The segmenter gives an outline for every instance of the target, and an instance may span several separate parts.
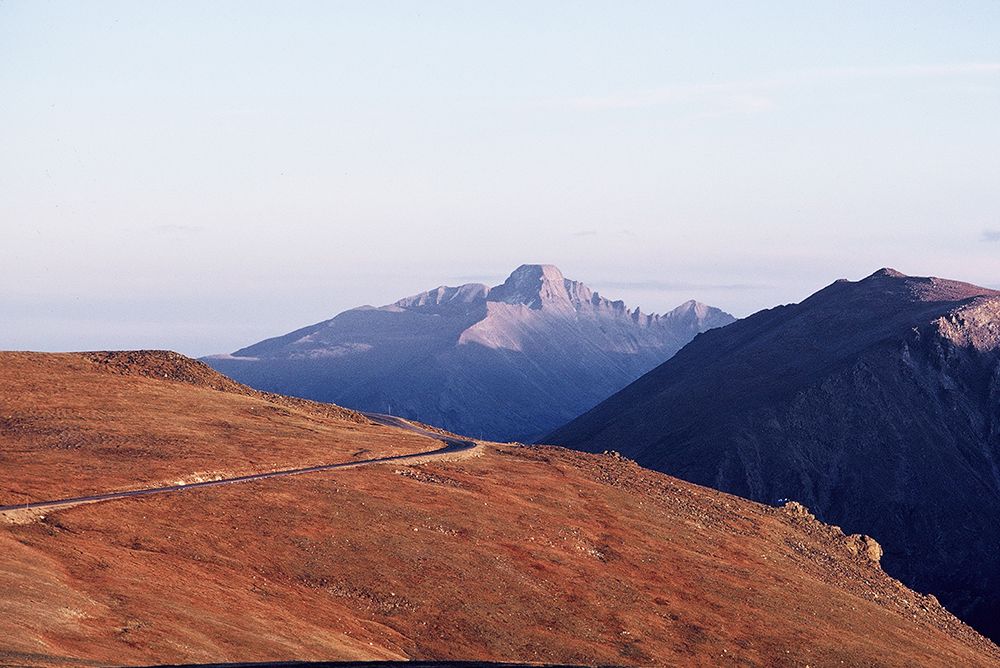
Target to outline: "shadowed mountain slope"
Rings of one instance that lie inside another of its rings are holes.
[[[691,300],[665,315],[648,315],[599,295],[581,283],[564,278],[557,268],[549,265],[523,265],[502,284],[492,288],[477,284],[437,288],[380,308],[364,307],[347,311],[330,320],[241,349],[232,355],[204,358],[211,367],[256,388],[343,405],[355,409],[391,413],[466,434],[498,440],[532,440],[591,407],[674,354],[698,332],[733,322],[731,315]]]
[[[1000,292],[950,280],[908,277],[888,268],[858,282],[838,281],[800,303],[762,311],[731,326],[702,334],[675,356],[622,391],[547,437],[545,441],[590,451],[615,448],[648,467],[752,499],[771,502],[786,497],[803,502],[823,520],[875,536],[885,547],[885,568],[917,590],[936,593],[949,608],[996,638],[1000,633],[1000,363]]]
[[[771,508],[650,472],[618,456],[485,443],[471,457],[382,464],[38,511],[0,512],[0,665],[136,665],[270,661],[465,660],[601,665],[894,666],[991,666],[1000,661],[1000,650],[940,607],[933,598],[916,594],[881,572],[877,543],[818,522],[800,507]],[[147,352],[92,355],[0,354],[0,505],[162,484],[192,474],[229,477],[249,471],[434,450],[441,442],[331,407],[252,393],[175,354]]]

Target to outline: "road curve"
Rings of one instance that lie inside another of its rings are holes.
[[[391,456],[331,464],[261,473],[209,481],[181,484],[107,493],[53,500],[31,502],[20,504],[0,506],[0,512],[38,510],[49,509],[102,501],[157,494],[184,491],[192,489],[218,486],[245,482],[378,464],[388,462],[437,458],[474,449],[478,446],[474,441],[457,438],[433,432],[394,416],[375,413],[363,413],[367,418],[377,424],[408,430],[443,442],[445,446],[426,452]]]

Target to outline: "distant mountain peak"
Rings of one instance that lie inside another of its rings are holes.
[[[693,299],[691,299],[678,306],[668,313],[677,316],[684,314],[692,313],[699,317],[703,317],[709,313],[713,307]]]
[[[503,302],[511,304],[522,304],[539,310],[543,305],[552,303],[567,304],[570,300],[567,282],[560,270],[552,264],[524,264],[517,268],[502,284],[491,289],[487,297],[488,301]]]
[[[872,274],[865,279],[890,278],[908,278],[908,276],[899,271],[889,267],[883,267]]]
[[[906,275],[894,269],[885,267],[858,281],[840,280],[816,295],[832,296],[839,301],[846,294],[859,295],[866,299],[875,300],[876,304],[883,306],[886,299],[899,303],[920,303],[961,301],[977,297],[997,297],[1000,292],[968,283],[935,277],[926,277]]]
[[[349,407],[396,414],[459,432],[500,439],[532,440],[589,408],[662,362],[704,330],[731,324],[733,316],[692,300],[665,314],[645,314],[619,300],[608,300],[581,282],[567,279],[555,265],[524,264],[513,271],[502,284],[491,288],[479,283],[434,288],[377,308],[351,309],[329,319],[241,349],[233,355],[208,360],[218,369],[257,388],[338,403]]]
[[[529,276],[541,275],[545,280],[554,281],[562,281],[564,276],[559,268],[551,264],[522,264],[512,272],[511,277],[524,275]]]

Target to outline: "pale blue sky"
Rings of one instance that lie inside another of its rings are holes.
[[[195,355],[226,351],[327,317],[361,303],[381,304],[442,283],[496,282],[522,262],[554,262],[565,274],[648,311],[663,311],[693,296],[741,315],[803,297],[839,277],[858,278],[882,266],[996,285],[1000,277],[1000,2],[676,2],[342,2],[0,2],[0,348],[61,349],[164,347]]]

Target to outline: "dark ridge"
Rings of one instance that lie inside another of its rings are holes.
[[[885,267],[860,281],[836,281],[800,303],[768,310],[698,336],[671,359],[541,441],[591,452],[616,450],[646,467],[765,503],[788,497],[804,503],[823,521],[875,537],[885,548],[885,570],[916,590],[935,594],[949,610],[995,640],[1000,638],[1000,528],[1000,359],[1000,291],[936,277],[911,277]]]

